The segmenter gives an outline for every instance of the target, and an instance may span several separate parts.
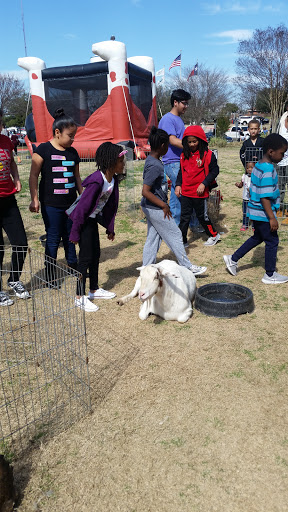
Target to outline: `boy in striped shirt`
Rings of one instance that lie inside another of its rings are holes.
[[[251,175],[250,198],[247,215],[253,221],[254,229],[254,233],[240,248],[235,251],[233,255],[224,255],[223,257],[228,271],[235,276],[237,273],[237,262],[250,251],[264,241],[265,243],[265,274],[261,281],[265,284],[280,284],[288,282],[288,276],[284,276],[276,272],[276,262],[279,240],[277,232],[278,227],[278,223],[276,215],[280,205],[280,194],[278,184],[278,176],[274,165],[281,161],[287,148],[287,142],[283,137],[278,134],[273,133],[264,139],[263,148],[263,158],[256,163]]]

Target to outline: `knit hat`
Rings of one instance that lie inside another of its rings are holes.
[[[187,136],[193,136],[203,140],[203,141],[207,143],[208,142],[204,131],[201,126],[197,125],[189,125],[185,130],[183,136],[183,138]]]

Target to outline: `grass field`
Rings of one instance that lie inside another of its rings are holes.
[[[100,308],[98,312],[86,315],[90,375],[93,412],[71,428],[43,444],[37,445],[25,459],[15,461],[15,475],[23,497],[18,512],[57,512],[61,511],[124,512],[286,512],[288,500],[288,446],[287,413],[288,365],[286,325],[288,298],[288,285],[268,286],[260,282],[264,272],[264,247],[258,247],[241,261],[237,278],[228,274],[223,263],[222,254],[229,254],[248,237],[240,231],[242,192],[234,186],[242,174],[238,143],[219,149],[220,186],[223,197],[220,214],[216,221],[222,240],[215,247],[203,247],[206,236],[190,233],[188,255],[193,263],[207,265],[207,273],[197,279],[198,286],[212,282],[235,282],[250,287],[254,294],[255,309],[252,314],[230,319],[208,317],[195,310],[191,319],[184,325],[151,316],[144,322],[138,319],[139,303],[137,299],[120,308],[115,301],[96,301]],[[121,206],[116,223],[116,239],[111,244],[102,229],[100,236],[101,244],[100,287],[117,292],[118,298],[131,291],[138,273],[136,267],[141,265],[143,247],[146,237],[146,225],[141,220],[143,216],[131,200],[141,192],[141,167],[133,182],[121,185]],[[31,245],[43,250],[38,238],[44,232],[41,216],[28,213],[28,192],[25,184],[19,201]],[[287,227],[282,227],[277,269],[288,275],[287,241]],[[159,250],[159,260],[173,257],[164,243]],[[19,167],[25,183],[28,166],[22,163]],[[80,172],[82,176],[93,170],[81,165]],[[60,248],[59,260],[65,256]]]

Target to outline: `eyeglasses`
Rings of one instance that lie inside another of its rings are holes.
[[[186,101],[180,101],[180,104],[181,102],[184,106],[188,107],[189,105],[190,104]]]

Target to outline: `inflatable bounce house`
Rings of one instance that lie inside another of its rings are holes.
[[[29,72],[30,89],[32,100],[32,115],[28,116],[26,125],[28,138],[27,143],[32,153],[32,144],[38,145],[51,139],[52,135],[53,114],[57,108],[62,108],[77,122],[78,128],[73,145],[81,158],[94,157],[96,149],[102,142],[109,141],[140,149],[147,141],[151,126],[157,124],[155,73],[153,58],[142,56],[127,58],[126,47],[124,43],[116,41],[112,40],[92,44],[92,51],[95,55],[88,64],[59,67],[47,68],[43,60],[33,57],[18,58],[18,65]]]

